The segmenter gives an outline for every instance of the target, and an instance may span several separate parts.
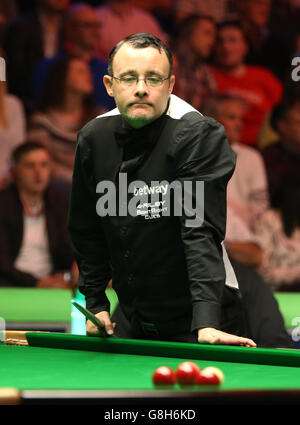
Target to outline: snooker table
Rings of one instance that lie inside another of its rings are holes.
[[[75,334],[81,334],[85,333],[85,318],[71,303],[72,299],[83,305],[85,304],[84,297],[78,290],[74,291],[67,289],[52,289],[9,287],[0,287],[0,329],[14,330],[47,331],[63,332]],[[111,304],[111,312],[112,314],[118,302],[117,297],[113,289],[110,288],[105,291]]]
[[[71,307],[72,291],[67,289],[51,289],[7,287],[2,287],[0,290],[0,318],[5,321],[5,328],[12,330],[33,330],[65,332],[71,332]]]
[[[7,335],[0,344],[0,404],[19,404],[23,405],[46,404],[95,404],[105,406],[122,405],[171,405],[173,410],[182,405],[227,404],[300,404],[300,351],[295,349],[275,349],[209,345],[143,340],[125,340],[112,337],[104,338],[53,332],[21,332],[20,345],[11,345]],[[201,386],[181,387],[177,384],[173,387],[159,388],[154,387],[151,377],[154,370],[163,364],[176,369],[180,362],[191,359],[201,367],[212,366],[220,368],[226,377],[224,383],[216,387]]]

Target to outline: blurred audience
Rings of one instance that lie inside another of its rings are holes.
[[[9,91],[19,97],[25,103],[26,109],[31,107],[31,93],[30,89],[31,75],[35,64],[39,59],[52,56],[59,50],[61,43],[63,14],[71,2],[68,0],[36,0],[36,8],[27,16],[22,16],[10,26],[5,37],[4,48],[7,54],[7,74]]]
[[[142,9],[153,15],[157,20],[161,28],[169,35],[171,35],[175,29],[175,25],[173,13],[174,12],[173,7],[174,0],[129,0],[132,5],[138,9]]]
[[[192,15],[181,22],[178,26],[177,34],[173,42],[172,50],[175,57],[174,61],[175,65],[176,83],[174,89],[174,93],[188,102],[197,109],[200,110],[204,100],[215,91],[216,88],[214,80],[207,66],[207,62],[211,55],[214,45],[216,37],[216,26],[212,18],[206,16]]]
[[[133,6],[130,0],[108,0],[97,9],[101,25],[99,38],[100,40],[100,44],[98,50],[99,57],[108,62],[109,55],[114,46],[121,40],[127,36],[134,33],[151,33],[167,43],[168,41],[168,35],[163,31],[158,22],[152,14],[144,10]]]
[[[96,56],[96,52],[98,44],[103,42],[100,35],[100,24],[97,13],[93,7],[85,3],[78,3],[68,9],[65,19],[65,29],[63,41],[63,47],[58,54],[53,57],[39,61],[35,67],[32,76],[32,89],[34,97],[37,97],[40,93],[44,84],[51,65],[60,59],[65,57],[76,56],[87,62],[91,70],[93,82],[93,98],[95,102],[100,107],[111,109],[115,107],[114,99],[108,95],[102,81],[104,75],[107,74],[107,63]]]
[[[15,0],[0,0],[0,46],[2,45],[8,28],[18,17],[19,13],[18,2]]]
[[[240,12],[240,18],[242,27],[248,43],[248,51],[245,60],[247,64],[257,65],[268,68],[273,73],[283,81],[289,68],[290,58],[289,50],[291,46],[287,46],[281,35],[277,32],[272,31],[270,27],[270,23],[272,0],[237,0],[237,4]]]
[[[179,22],[191,15],[196,14],[204,15],[212,17],[214,21],[218,23],[229,20],[236,19],[237,17],[237,11],[236,4],[235,0],[208,0],[204,1],[194,0],[175,0],[174,5],[176,22]]]
[[[48,288],[71,288],[71,275],[70,270],[75,270],[69,237],[66,226],[67,212],[67,205],[65,199],[59,197],[57,193],[50,186],[51,170],[51,156],[44,146],[36,142],[28,142],[17,147],[13,153],[13,166],[12,171],[14,182],[8,187],[0,191],[0,280],[0,286],[14,286]]]
[[[271,288],[277,291],[300,291],[300,178],[293,175],[281,175],[280,180],[272,196],[272,208],[264,213],[255,224],[255,231],[263,249],[263,260],[259,271]]]
[[[234,22],[228,22],[223,24],[219,27],[216,45],[214,66],[210,67],[217,84],[217,91],[220,93],[229,93],[239,97],[244,101],[247,107],[244,116],[244,125],[240,141],[243,143],[256,146],[259,132],[263,121],[266,115],[281,98],[282,94],[282,85],[275,75],[265,68],[259,66],[249,65],[245,64],[245,59],[248,49],[247,43],[243,31],[238,23]]]
[[[7,85],[5,81],[0,81],[0,160],[0,189],[8,183],[9,179],[9,167],[12,150],[20,143],[24,142],[26,135],[26,121],[24,109],[22,102],[15,96],[7,92]],[[3,54],[0,48],[0,57],[3,58]]]
[[[54,173],[55,177],[71,184],[77,136],[78,130],[91,119],[103,112],[100,108],[95,105],[91,99],[93,88],[91,73],[88,64],[83,60],[76,57],[71,57],[67,56],[59,60],[55,61],[48,74],[48,78],[45,85],[36,110],[29,119],[28,128],[28,138],[38,140],[45,144],[51,153],[53,159]]]
[[[300,78],[300,52],[299,55],[299,59],[296,64],[290,66],[290,70],[289,79],[287,79],[283,87],[283,92],[281,100],[267,115],[262,125],[259,133],[258,142],[258,148],[262,150],[273,143],[279,141],[280,136],[276,128],[275,123],[272,123],[273,119],[277,113],[278,110],[281,109],[281,104],[286,103],[291,105],[299,101],[300,97],[300,86],[299,82]]]
[[[239,98],[228,95],[218,95],[209,99],[204,106],[203,112],[219,121],[224,126],[229,143],[237,155],[235,171],[227,186],[227,222],[225,244],[230,257],[243,264],[250,267],[256,267],[260,264],[262,256],[262,252],[256,236],[253,232],[253,224],[261,213],[267,209],[269,204],[268,195],[267,179],[263,160],[259,152],[249,146],[244,145],[239,142],[243,124],[243,117],[245,110],[244,104]]]
[[[295,99],[285,98],[285,100],[276,106],[272,112],[271,121],[273,127],[279,135],[279,140],[262,150],[262,154],[264,159],[267,173],[269,189],[271,200],[276,190],[277,186],[283,175],[288,174],[292,175],[298,178],[300,177],[300,99]]]
[[[0,180],[0,286],[70,287],[70,271],[77,278],[65,222],[78,130],[90,119],[116,106],[113,99],[108,96],[102,81],[106,73],[109,54],[115,44],[129,34],[140,32],[154,33],[173,50],[176,81],[174,93],[193,105],[197,110],[216,119],[224,125],[229,142],[237,155],[236,169],[228,185],[227,231],[225,242],[230,258],[239,267],[247,266],[243,271],[249,278],[255,267],[273,290],[300,290],[300,233],[299,229],[300,189],[300,102],[299,81],[293,81],[290,62],[294,56],[300,56],[300,7],[295,0],[153,0],[104,0],[84,3],[70,0],[35,0],[31,13],[22,16],[18,13],[25,6],[15,1],[0,0],[0,42],[7,54],[6,67],[7,82],[0,82],[0,137],[1,141]],[[266,145],[273,142],[260,152],[256,148]]]
[[[293,57],[295,53],[300,49],[300,30],[299,26],[300,18],[300,4],[298,0],[272,0],[272,5],[270,13],[270,17],[268,26],[271,32],[272,33],[283,41],[289,58]],[[280,63],[281,59],[277,62]]]

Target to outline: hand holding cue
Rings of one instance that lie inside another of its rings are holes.
[[[94,314],[84,307],[76,302],[77,301],[72,300],[72,304],[89,320],[96,326],[99,331],[100,335],[100,336],[105,337],[113,336],[113,334],[111,334],[107,333],[106,328]]]

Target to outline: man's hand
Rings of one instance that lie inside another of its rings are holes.
[[[104,328],[104,331],[109,335],[113,335],[116,324],[111,322],[109,313],[106,311],[102,311],[102,312],[95,314],[95,315],[102,324]],[[89,320],[87,320],[86,327],[86,331],[87,335],[92,336],[99,336],[101,335],[101,331]]]
[[[198,342],[201,343],[211,344],[230,345],[236,345],[248,347],[256,347],[256,343],[252,340],[248,338],[241,337],[234,335],[212,328],[203,328],[198,330]]]

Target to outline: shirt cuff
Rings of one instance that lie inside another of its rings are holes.
[[[217,304],[201,301],[203,302],[198,302],[193,305],[193,317],[191,327],[191,331],[194,332],[198,330],[198,329],[210,327],[211,328],[219,329],[220,327],[221,309],[219,304]]]

